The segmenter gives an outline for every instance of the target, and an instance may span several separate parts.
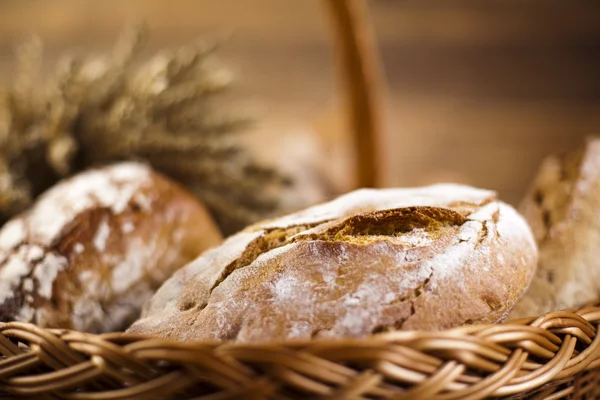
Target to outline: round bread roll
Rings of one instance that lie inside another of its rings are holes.
[[[171,181],[155,173],[147,166],[135,163],[124,163],[84,172],[58,184],[40,197],[31,210],[5,224],[0,231],[0,320],[32,322],[41,327],[68,328],[90,332],[101,332],[124,329],[138,317],[142,305],[173,272],[198,256],[202,250],[220,243],[220,234],[204,208],[188,193]]]
[[[287,216],[257,224],[231,237],[220,246],[207,252],[172,276],[146,305],[140,320],[130,327],[129,332],[185,341],[206,339],[250,341],[324,337],[360,337],[390,329],[415,329],[438,330],[463,324],[497,322],[505,317],[526,289],[535,269],[537,253],[532,233],[523,219],[509,206],[496,200],[494,192],[456,185],[437,185],[413,189],[358,190],[327,203]]]
[[[523,201],[520,209],[533,230],[539,249],[539,265],[528,292],[511,313],[510,318],[515,318],[539,315],[543,313],[578,306],[596,299],[600,296],[600,255],[598,248],[600,241],[600,139],[589,139],[582,149],[562,156],[552,156],[545,160],[531,189]]]

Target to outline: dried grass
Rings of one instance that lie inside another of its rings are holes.
[[[5,220],[26,209],[37,196],[61,178],[91,166],[123,160],[137,159],[148,162],[156,169],[184,184],[206,204],[225,233],[231,233],[258,219],[274,214],[278,207],[278,193],[291,182],[276,170],[263,166],[250,157],[234,133],[241,132],[252,122],[241,110],[228,110],[218,106],[218,95],[230,87],[231,74],[219,64],[214,55],[217,44],[206,39],[175,50],[161,52],[142,62],[137,59],[146,42],[146,31],[142,24],[124,32],[111,50],[104,54],[62,57],[53,71],[46,77],[40,77],[42,46],[39,39],[31,39],[18,48],[16,74],[11,87],[0,90],[0,218]]]

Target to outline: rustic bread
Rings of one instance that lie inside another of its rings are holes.
[[[600,296],[600,253],[598,249],[600,242],[600,139],[589,139],[583,148],[562,156],[552,156],[545,160],[528,194],[522,202],[521,211],[533,230],[539,249],[539,265],[528,292],[511,313],[510,318],[534,316],[547,312],[577,306],[596,299]]]
[[[220,242],[220,234],[205,210],[191,195],[169,180],[153,172],[145,165],[134,163],[124,163],[88,171],[60,183],[41,196],[30,211],[8,222],[0,231],[0,321],[18,320],[32,322],[41,327],[60,327],[92,332],[122,330],[138,317],[142,305],[173,272],[194,258],[203,250]]]
[[[388,329],[442,329],[469,323],[488,323],[502,320],[527,288],[538,258],[532,233],[522,218],[509,206],[496,200],[494,192],[456,185],[437,185],[413,189],[358,190],[327,203],[287,216],[257,224],[231,237],[219,247],[209,251],[174,274],[145,306],[142,318],[127,331],[180,340],[210,339],[248,341],[320,337],[360,337]]]

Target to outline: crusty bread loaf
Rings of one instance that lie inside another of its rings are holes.
[[[442,329],[469,323],[488,323],[502,320],[526,289],[535,268],[537,252],[531,231],[522,218],[509,206],[496,200],[494,192],[456,185],[438,185],[413,189],[358,190],[327,203],[284,217],[257,224],[226,240],[223,245],[207,252],[172,276],[146,305],[141,319],[130,328],[131,332],[181,340],[210,339],[248,341],[320,337],[360,337],[388,329]]]
[[[596,299],[600,296],[600,184],[600,139],[589,139],[583,148],[562,156],[552,156],[545,160],[530,190],[521,205],[521,211],[533,230],[539,249],[539,266],[529,290],[510,315],[510,319],[528,316],[536,316],[546,312],[577,306]]]
[[[203,250],[220,242],[220,234],[205,210],[191,195],[169,180],[153,172],[145,165],[134,163],[124,163],[85,172],[60,183],[41,196],[30,211],[8,222],[0,231],[0,321],[16,320],[32,322],[41,327],[60,327],[92,332],[122,330],[138,317],[142,305],[174,271],[196,257]]]

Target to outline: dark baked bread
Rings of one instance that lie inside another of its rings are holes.
[[[202,250],[220,243],[220,234],[205,210],[191,195],[169,180],[153,172],[145,165],[134,163],[124,163],[82,173],[57,185],[41,196],[29,212],[8,222],[0,231],[0,321],[16,320],[32,322],[41,327],[60,327],[92,332],[122,330],[138,317],[142,305],[173,272],[197,256]]]
[[[552,156],[545,160],[528,194],[522,202],[521,209],[524,216],[532,228],[539,248],[539,264],[530,288],[511,314],[511,318],[539,315],[543,313],[578,306],[596,299],[600,296],[600,253],[598,249],[600,242],[600,139],[589,139],[583,147],[576,151],[562,156]]]
[[[223,245],[207,252],[172,276],[146,305],[141,319],[130,328],[131,332],[181,340],[210,339],[248,341],[320,337],[359,337],[387,329],[443,329],[467,323],[488,323],[502,320],[527,288],[535,267],[537,255],[532,234],[523,219],[509,206],[496,200],[496,193],[457,185],[438,185],[414,189],[360,190],[292,215],[257,224],[226,240]]]

